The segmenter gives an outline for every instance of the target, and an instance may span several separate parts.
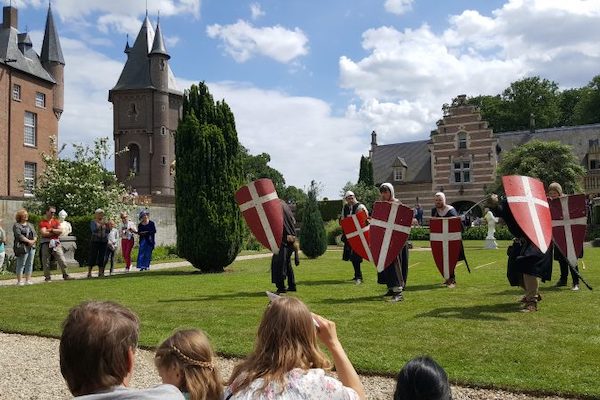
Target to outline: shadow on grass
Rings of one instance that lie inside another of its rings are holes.
[[[345,304],[352,303],[375,302],[380,302],[390,298],[385,298],[379,295],[373,296],[356,297],[348,298],[343,298],[323,299],[319,301],[319,303],[328,304]]]
[[[108,276],[105,278],[114,279],[126,279],[143,278],[165,276],[175,276],[194,275],[199,274],[199,270],[176,270],[166,269],[164,270],[158,270],[145,272],[123,273],[117,274],[119,275]],[[96,274],[98,270],[94,270],[94,278],[92,279],[97,279]]]
[[[447,287],[444,286],[440,284],[427,284],[425,285],[407,285],[405,291],[408,292],[415,292],[433,290],[443,289],[448,290]]]
[[[503,321],[507,319],[496,314],[509,313],[514,313],[519,311],[519,305],[512,302],[510,303],[502,303],[491,305],[481,305],[466,307],[442,307],[414,316],[417,318],[427,317],[442,318],[450,318],[474,320]]]
[[[189,298],[167,299],[161,299],[156,301],[159,303],[165,303],[188,302],[192,302],[217,300],[224,300],[231,301],[232,298],[259,298],[261,297],[265,299],[265,304],[268,303],[268,298],[263,290],[260,292],[241,292],[224,294],[214,295],[200,295],[195,297]]]
[[[318,286],[329,285],[346,284],[350,284],[350,285],[354,284],[354,282],[349,280],[345,281],[346,280],[335,280],[331,279],[333,280],[326,280],[304,281],[298,281],[298,286]]]

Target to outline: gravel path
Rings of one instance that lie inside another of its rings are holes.
[[[0,333],[0,373],[2,377],[0,381],[0,400],[30,400],[69,399],[70,395],[60,373],[58,349],[59,341],[55,339]],[[564,400],[559,397],[548,397],[542,398],[500,391],[473,389],[453,386],[453,398],[459,400]],[[160,379],[155,370],[153,362],[153,353],[149,351],[139,350],[136,356],[136,365],[131,387],[148,387],[160,383]],[[363,376],[362,380],[369,399],[391,399],[394,387],[393,379],[381,377]],[[218,365],[224,377],[228,377],[236,360],[218,358]]]

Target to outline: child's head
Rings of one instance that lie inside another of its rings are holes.
[[[452,398],[450,386],[447,375],[443,368],[429,357],[425,356],[415,358],[410,361],[403,367],[398,376],[396,389],[394,395],[394,400],[451,400]]]
[[[222,399],[222,380],[214,363],[214,353],[207,337],[202,331],[195,329],[177,331],[160,345],[156,352],[155,359],[155,364],[163,383],[174,385],[184,392],[188,392],[191,400],[201,400]]]

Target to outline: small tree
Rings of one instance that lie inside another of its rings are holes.
[[[325,253],[327,246],[327,239],[324,225],[321,214],[319,210],[317,199],[318,191],[318,186],[315,181],[311,181],[310,187],[308,191],[308,198],[303,215],[302,227],[300,231],[300,247],[304,254],[309,258],[316,258]]]
[[[191,86],[184,96],[184,117],[179,125],[176,138],[176,217],[178,254],[188,260],[195,267],[204,272],[223,272],[225,267],[233,262],[241,247],[243,228],[238,207],[234,197],[235,191],[241,186],[242,180],[239,147],[233,114],[225,102],[214,102],[205,83]]]
[[[373,170],[372,163],[370,159],[361,155],[359,175],[358,183],[363,183],[368,186],[374,186]]]
[[[108,137],[95,139],[93,148],[73,143],[74,153],[72,159],[62,159],[58,157],[61,152],[57,150],[55,138],[51,138],[53,151],[49,154],[42,155],[45,165],[44,170],[38,179],[37,186],[32,190],[36,201],[29,202],[26,206],[31,212],[42,213],[45,205],[55,205],[58,210],[64,209],[72,216],[87,216],[92,214],[96,208],[103,208],[108,215],[114,216],[124,208],[123,199],[126,192],[124,187],[117,179],[113,172],[106,170],[104,164],[111,152]]]
[[[500,186],[500,177],[506,175],[524,175],[540,179],[546,187],[553,182],[559,183],[562,187],[565,193],[574,193],[582,191],[581,180],[585,174],[585,170],[580,164],[573,152],[571,146],[561,144],[560,142],[544,142],[535,140],[514,148],[504,155],[498,166],[497,173],[498,177],[496,191]]]

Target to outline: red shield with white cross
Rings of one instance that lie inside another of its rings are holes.
[[[586,195],[582,194],[577,194],[553,199],[549,201],[552,220],[553,241],[561,252],[572,266],[577,266],[577,258],[582,257],[587,221]]]
[[[283,236],[283,210],[272,181],[269,179],[260,179],[240,188],[235,195],[236,201],[245,220],[251,231],[259,242],[275,254],[279,253],[279,246]]]
[[[369,246],[370,240],[370,227],[367,221],[368,216],[366,212],[362,210],[341,220],[341,226],[348,243],[354,252],[362,257],[362,258],[373,262],[373,257]]]
[[[374,262],[379,273],[389,266],[398,255],[406,242],[410,233],[413,214],[413,210],[397,202],[390,202],[378,201],[374,204],[372,216],[370,223],[370,231],[371,241],[370,246]]]
[[[521,229],[530,240],[539,248],[542,253],[546,253],[551,243],[552,233],[552,225],[550,211],[542,181],[526,176],[518,176],[503,176],[502,180],[508,203],[515,220]]]
[[[462,243],[461,224],[461,217],[452,217],[448,218],[430,218],[430,243],[433,255],[437,268],[447,281],[454,272],[461,250]]]

